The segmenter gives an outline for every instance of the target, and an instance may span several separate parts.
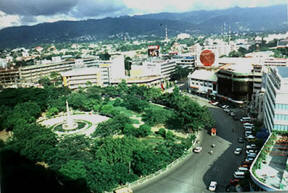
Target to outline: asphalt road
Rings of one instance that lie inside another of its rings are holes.
[[[237,143],[237,138],[244,135],[239,121],[235,121],[220,108],[213,106],[202,100],[198,102],[201,104],[207,105],[212,115],[216,122],[217,136],[210,136],[208,131],[204,130],[200,136],[200,143],[203,149],[201,153],[193,153],[183,164],[167,173],[166,175],[151,182],[139,186],[133,190],[136,193],[192,193],[209,192],[207,188],[212,180],[218,182],[217,192],[225,192],[225,187],[229,182],[232,177],[234,171],[239,165],[243,159],[244,155],[243,151],[241,155],[237,156],[233,153],[236,147],[242,147],[245,145]],[[211,156],[208,152],[213,149],[213,153]],[[212,148],[212,144],[216,144],[216,147]]]

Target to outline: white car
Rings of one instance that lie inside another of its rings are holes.
[[[258,151],[256,150],[251,149],[247,149],[246,152],[246,154],[253,153],[258,153]]]
[[[251,123],[243,123],[244,128],[245,126],[249,126],[253,127],[254,125]]]
[[[242,151],[242,148],[236,148],[234,152],[235,155],[240,155]]]
[[[202,151],[202,147],[198,146],[199,147],[196,147],[192,150],[196,153],[198,153]]]
[[[209,187],[210,192],[211,191],[215,191],[217,186],[217,182],[215,181],[211,181]]]
[[[256,147],[256,145],[254,144],[249,144],[251,145],[247,145],[246,148],[247,149],[255,149]]]

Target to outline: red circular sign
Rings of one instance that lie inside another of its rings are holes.
[[[205,66],[211,66],[215,61],[215,54],[210,50],[206,50],[202,51],[200,55],[200,59],[201,63]]]

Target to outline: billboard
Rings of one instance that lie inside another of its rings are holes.
[[[159,50],[160,46],[158,45],[149,45],[148,48],[148,56],[151,57],[158,57],[159,55]]]

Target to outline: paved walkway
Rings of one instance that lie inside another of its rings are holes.
[[[92,124],[93,125],[88,128],[84,128],[79,130],[67,132],[61,132],[57,131],[56,133],[61,135],[62,134],[83,134],[87,136],[89,136],[94,132],[96,128],[99,123],[105,121],[109,119],[108,117],[103,116],[95,114],[90,114],[87,113],[83,114],[71,115],[71,118],[75,120],[83,120],[92,123]],[[39,122],[40,124],[45,126],[47,127],[51,127],[58,124],[63,123],[65,122],[66,118],[66,116],[60,116],[58,117],[57,117],[46,120]]]

